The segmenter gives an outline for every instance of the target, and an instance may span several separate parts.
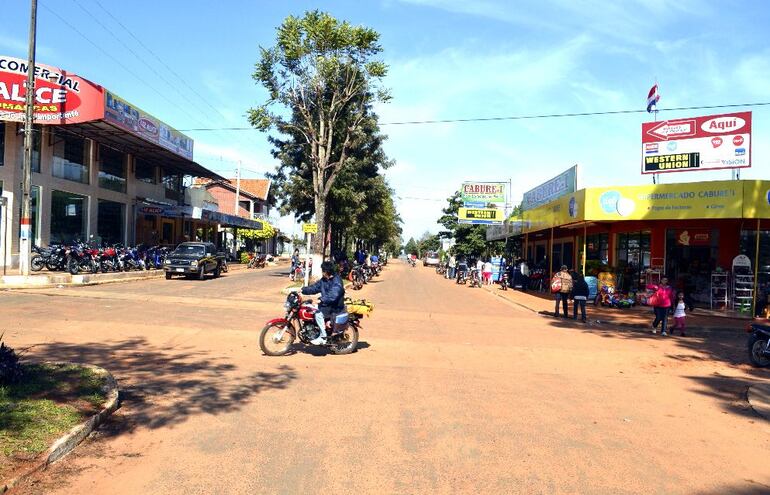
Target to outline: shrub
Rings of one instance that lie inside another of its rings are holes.
[[[246,251],[242,251],[240,254],[240,263],[244,264],[248,264],[250,260],[249,253]]]
[[[15,383],[21,379],[23,372],[19,357],[15,350],[2,342],[2,335],[0,335],[0,385],[7,385]]]

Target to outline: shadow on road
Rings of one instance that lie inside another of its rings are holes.
[[[298,376],[292,367],[281,365],[273,372],[259,372],[246,376],[238,374],[235,366],[218,357],[210,357],[207,352],[176,348],[162,348],[152,345],[141,337],[125,341],[76,344],[56,342],[35,346],[26,357],[36,360],[67,361],[94,364],[108,369],[118,381],[121,392],[121,414],[108,425],[106,435],[116,435],[132,431],[139,427],[155,429],[183,422],[190,416],[202,414],[215,415],[239,410],[252,396],[269,389],[285,389]]]
[[[609,338],[644,341],[648,341],[665,339],[674,343],[679,350],[675,352],[661,352],[661,359],[673,362],[711,362],[724,364],[745,374],[745,378],[721,375],[717,373],[703,376],[683,375],[695,383],[694,392],[715,398],[719,401],[726,412],[741,414],[755,418],[756,414],[749,406],[745,396],[748,387],[759,382],[770,382],[770,369],[755,368],[748,364],[747,332],[720,330],[700,330],[696,328],[687,328],[688,337],[672,336],[664,337],[659,334],[652,334],[650,329],[645,329],[615,326],[608,324],[583,324],[571,319],[558,319],[552,317],[545,317],[553,327],[579,331]]]

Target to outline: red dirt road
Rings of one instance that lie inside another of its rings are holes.
[[[20,347],[35,345],[29,355],[38,358],[92,362],[112,370],[124,391],[123,406],[108,425],[61,462],[14,492],[36,494],[359,493],[683,493],[770,493],[770,423],[755,415],[746,402],[746,387],[755,382],[770,382],[770,373],[745,366],[745,334],[686,339],[657,337],[624,329],[591,329],[541,317],[478,289],[455,286],[428,269],[394,263],[360,294],[377,304],[372,318],[365,320],[358,352],[346,357],[301,349],[289,356],[271,359],[258,352],[257,335],[264,320],[281,315],[283,298],[277,291],[287,281],[273,270],[232,272],[225,278],[206,281],[162,280],[73,289],[0,293],[0,309],[8,343]]]

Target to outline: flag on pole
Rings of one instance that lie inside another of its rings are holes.
[[[648,94],[647,103],[647,112],[650,113],[653,111],[651,107],[656,106],[661,96],[658,93],[658,87],[657,82],[650,90]]]

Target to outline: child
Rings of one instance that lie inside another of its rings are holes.
[[[681,336],[685,336],[685,310],[686,306],[684,294],[680,291],[677,296],[677,301],[674,313],[674,326],[673,330],[679,329]]]

